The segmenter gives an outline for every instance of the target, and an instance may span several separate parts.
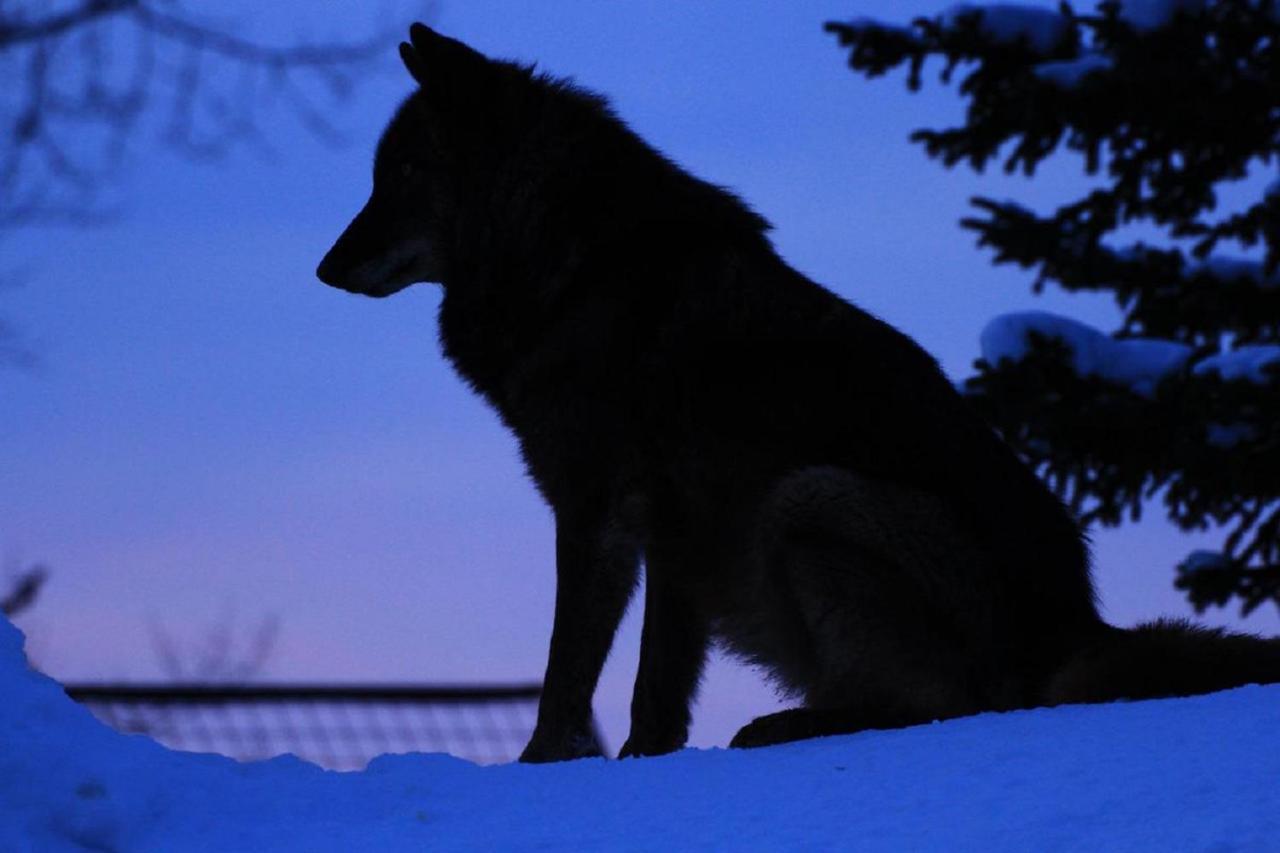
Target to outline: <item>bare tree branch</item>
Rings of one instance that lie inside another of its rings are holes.
[[[432,17],[421,0],[397,0],[410,5],[402,15],[380,15],[401,21],[394,28],[372,27],[368,37],[274,45],[245,37],[182,9],[174,0],[0,0],[0,161],[0,232],[40,226],[89,226],[111,220],[119,206],[109,196],[130,144],[149,114],[163,142],[189,159],[221,158],[239,145],[269,151],[258,113],[277,105],[293,115],[313,136],[330,143],[343,141],[326,105],[350,96],[359,75],[378,55],[387,55],[410,17]],[[0,319],[0,367],[33,363],[13,329]]]
[[[0,98],[0,228],[51,224],[89,224],[99,219],[100,191],[116,174],[129,137],[133,135],[151,105],[162,103],[161,139],[185,155],[201,159],[223,156],[238,144],[267,149],[256,115],[265,104],[278,101],[318,138],[335,143],[342,137],[317,99],[340,100],[351,93],[358,71],[389,50],[402,26],[375,29],[365,38],[279,45],[260,42],[199,19],[173,3],[154,0],[80,0],[59,11],[47,12],[37,0],[0,5],[0,77],[10,80],[10,95]]]
[[[0,599],[0,612],[10,619],[29,607],[34,603],[48,576],[48,570],[43,565],[34,565],[18,574],[11,583],[9,589]]]
[[[236,61],[277,68],[328,67],[364,62],[373,58],[393,43],[401,28],[377,34],[359,42],[304,45],[281,47],[266,46],[197,24],[178,16],[160,11],[145,3],[134,3],[130,14],[141,24],[159,35],[204,51],[215,53]]]
[[[201,683],[240,683],[252,680],[262,672],[274,650],[280,627],[280,618],[274,614],[265,615],[247,635],[238,629],[235,611],[229,607],[218,621],[210,624],[200,636],[185,642],[175,637],[157,620],[153,619],[149,624],[153,648],[161,669],[172,682],[194,681]]]
[[[139,5],[139,0],[88,0],[75,8],[31,22],[0,18],[0,51],[17,44],[43,41],[57,37],[71,30],[87,25],[100,18],[114,15]]]

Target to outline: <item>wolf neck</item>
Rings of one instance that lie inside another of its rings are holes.
[[[593,303],[603,303],[645,316],[629,318],[628,327],[657,322],[680,293],[704,285],[693,270],[726,254],[778,260],[767,235],[769,224],[732,193],[690,176],[647,147],[621,160],[604,181],[573,180],[517,195],[501,193],[479,220],[461,229],[472,241],[459,244],[453,280],[448,283],[440,310],[440,336],[445,353],[465,379],[501,409],[501,389],[513,370],[525,368],[539,352],[558,347],[562,337],[594,334],[574,326],[601,319]]]

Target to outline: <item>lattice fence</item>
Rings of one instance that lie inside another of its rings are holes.
[[[88,707],[101,720],[121,732],[145,734],[176,750],[220,753],[241,760],[258,760],[288,752],[332,770],[361,770],[372,758],[384,753],[445,752],[480,764],[515,761],[533,730],[540,689],[538,685],[484,686],[400,686],[260,685],[232,686],[191,684],[149,685],[68,684],[67,694]]]

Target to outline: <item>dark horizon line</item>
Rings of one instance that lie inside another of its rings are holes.
[[[542,688],[540,683],[452,684],[422,684],[386,682],[363,683],[359,682],[329,683],[305,682],[287,683],[216,683],[193,681],[168,682],[88,682],[63,684],[64,691],[77,702],[96,701],[146,702],[162,704],[240,701],[275,702],[320,701],[375,702],[414,702],[525,701],[540,698]]]

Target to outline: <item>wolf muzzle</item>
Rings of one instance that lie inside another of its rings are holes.
[[[390,224],[376,214],[371,200],[356,216],[335,242],[316,269],[316,277],[325,284],[350,292],[375,297],[389,296],[413,282],[414,254],[410,246],[398,244],[390,235]]]

